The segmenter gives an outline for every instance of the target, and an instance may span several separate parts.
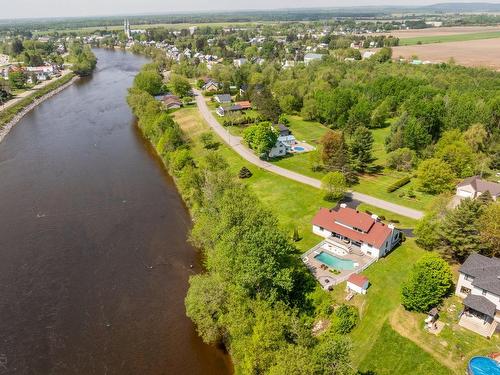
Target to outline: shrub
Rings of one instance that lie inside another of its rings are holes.
[[[241,180],[242,179],[250,178],[252,175],[251,171],[246,167],[244,165],[240,170],[238,176]]]
[[[335,310],[332,325],[334,331],[339,334],[346,334],[352,331],[355,327],[357,323],[359,318],[359,314],[356,308],[353,306],[343,304],[336,309]]]
[[[397,190],[403,186],[407,184],[411,181],[411,177],[407,176],[405,176],[387,187],[387,192],[391,193]]]

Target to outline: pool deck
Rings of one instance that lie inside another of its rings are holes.
[[[309,250],[302,256],[302,260],[309,270],[322,286],[324,289],[329,290],[334,286],[346,281],[351,274],[356,273],[360,273],[373,263],[377,261],[377,259],[364,254],[361,251],[358,247],[354,246],[352,247],[352,251],[346,255],[341,255],[325,249],[328,241],[325,239]],[[353,261],[355,264],[354,270],[339,270],[340,274],[335,274],[331,272],[329,267],[314,257],[321,252],[324,252],[340,259]]]

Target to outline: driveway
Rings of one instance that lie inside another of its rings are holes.
[[[207,105],[202,94],[199,90],[194,89],[195,98],[199,110],[205,120],[209,125],[222,139],[242,157],[251,163],[259,167],[292,180],[318,188],[321,188],[321,181],[274,165],[257,157],[251,150],[242,143],[242,138],[230,134],[217,120],[213,115]],[[356,200],[414,219],[419,219],[423,216],[422,212],[386,201],[364,194],[351,191],[346,194],[349,198]]]

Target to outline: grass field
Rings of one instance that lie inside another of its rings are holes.
[[[490,31],[488,32],[466,33],[462,34],[448,35],[441,35],[425,36],[408,38],[404,38],[400,39],[399,46],[406,46],[420,44],[427,44],[449,42],[453,42],[466,41],[488,39],[500,38],[500,31]]]

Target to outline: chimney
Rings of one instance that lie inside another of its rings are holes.
[[[345,208],[348,206],[344,203],[341,203],[340,206],[341,208]]]
[[[388,226],[389,229],[394,230],[395,228],[394,224],[390,223]]]
[[[377,220],[378,220],[378,215],[374,214],[372,214],[371,217],[372,219]]]

